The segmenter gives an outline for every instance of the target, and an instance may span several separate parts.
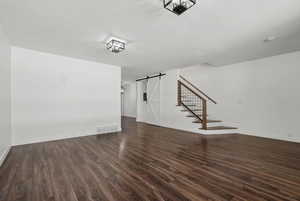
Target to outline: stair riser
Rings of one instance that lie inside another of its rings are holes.
[[[235,130],[238,128],[224,126],[220,125],[216,126],[214,126],[210,124],[206,130],[210,131],[225,130]],[[203,128],[198,128],[201,129]]]
[[[220,126],[224,126],[226,125],[222,122],[218,122],[214,123],[208,123],[207,126],[209,127]],[[193,124],[198,125],[199,128],[202,128],[202,124],[200,123],[195,123]]]
[[[201,135],[202,134],[209,135],[211,135],[226,134],[239,133],[237,129],[232,129],[234,130],[208,130],[210,131],[204,130],[200,130]]]

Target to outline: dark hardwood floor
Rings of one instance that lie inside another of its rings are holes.
[[[123,118],[124,131],[120,133],[78,138],[13,147],[6,161],[0,170],[0,201],[145,201],[186,201],[191,200],[204,201],[231,201],[246,200],[251,201],[264,200],[273,201],[300,200],[300,144],[267,139],[237,134],[225,135],[204,136],[171,129],[163,128],[135,122],[134,118]]]

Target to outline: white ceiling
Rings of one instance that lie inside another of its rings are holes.
[[[163,8],[161,0],[41,0],[0,0],[0,21],[8,35],[13,45],[79,58],[123,66],[123,79],[127,80],[134,79],[140,76],[166,70],[171,68],[206,63],[217,66],[294,51],[300,49],[300,0],[199,0],[196,5],[181,16],[177,16]],[[105,50],[103,41],[111,36],[116,36],[129,41],[126,51],[116,55]],[[277,36],[277,40],[267,43],[262,42],[267,36]]]

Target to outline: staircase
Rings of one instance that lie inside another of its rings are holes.
[[[178,106],[182,107],[181,111],[187,113],[187,117],[192,118],[193,123],[200,124],[201,126],[202,127],[198,129],[201,129],[205,131],[222,130],[231,130],[236,129],[238,128],[219,125],[214,125],[217,123],[221,123],[222,121],[221,120],[217,120],[209,119],[208,116],[208,112],[207,103],[210,102],[214,104],[217,104],[217,102],[211,98],[199,89],[189,81],[182,76],[181,75],[178,81],[178,85],[177,91],[178,89],[177,98]],[[210,125],[213,124],[214,126]]]

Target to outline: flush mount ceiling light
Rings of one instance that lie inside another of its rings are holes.
[[[107,40],[106,45],[107,50],[108,50],[114,53],[118,53],[124,50],[125,50],[125,48],[126,42],[120,39],[114,38],[109,38],[111,39]]]
[[[165,8],[170,11],[176,14],[176,15],[180,15],[185,12],[185,11],[189,9],[196,4],[196,0],[163,0],[164,5],[164,9]]]

